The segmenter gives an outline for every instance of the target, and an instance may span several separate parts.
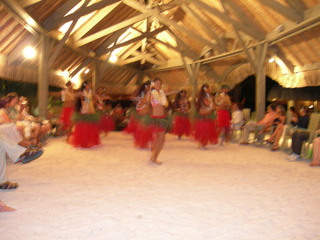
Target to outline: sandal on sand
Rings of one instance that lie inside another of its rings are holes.
[[[22,163],[25,164],[30,162],[38,158],[43,154],[43,150],[39,150],[36,152],[34,152],[27,156],[22,159],[21,160]]]
[[[9,212],[17,210],[13,208],[8,206],[1,201],[0,202],[0,212]]]
[[[0,184],[0,188],[1,190],[5,190],[16,189],[18,187],[18,183],[13,183],[8,181]]]

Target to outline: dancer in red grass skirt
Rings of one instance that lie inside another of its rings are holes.
[[[151,154],[150,161],[155,164],[162,164],[162,162],[158,161],[158,157],[164,145],[165,139],[165,134],[168,129],[168,123],[169,123],[166,112],[166,107],[168,106],[168,102],[165,94],[163,90],[161,89],[162,85],[162,81],[159,77],[154,80],[154,88],[151,92],[150,100],[152,108],[151,122],[150,126],[152,131],[152,135]]]
[[[73,88],[73,85],[71,81],[66,82],[66,89],[61,92],[61,98],[63,102],[63,106],[62,111],[60,116],[60,120],[62,124],[60,130],[59,128],[59,132],[61,131],[66,132],[68,138],[70,136],[72,127],[72,123],[71,119],[74,111],[75,101],[76,94]]]
[[[68,139],[68,141],[71,145],[75,147],[90,148],[100,144],[100,139],[99,135],[100,131],[100,120],[101,114],[95,112],[93,101],[93,97],[91,89],[91,83],[86,81],[82,85],[81,89],[82,93],[81,97],[76,100],[76,104],[75,111],[73,117],[74,128],[72,133]]]
[[[229,87],[226,85],[222,85],[219,92],[216,94],[215,99],[215,103],[217,106],[218,125],[219,133],[221,140],[220,145],[224,145],[224,142],[229,142],[230,140],[231,117],[230,110],[231,106],[231,102],[230,98],[227,93],[229,91]]]
[[[188,136],[191,134],[191,124],[189,116],[190,104],[187,98],[187,94],[185,90],[181,90],[177,95],[174,102],[173,106],[174,110],[174,114],[172,133],[178,136],[179,140],[183,135]]]
[[[195,140],[199,143],[199,147],[205,148],[209,143],[218,144],[218,134],[217,130],[215,112],[215,108],[212,97],[210,93],[210,89],[208,84],[204,84],[201,88],[197,104],[198,114],[194,127],[194,136]]]
[[[97,112],[101,115],[100,122],[100,128],[101,132],[104,132],[106,136],[109,132],[114,130],[115,128],[115,124],[114,120],[112,116],[112,106],[110,102],[111,98],[105,94],[105,91],[103,87],[99,87],[96,91],[94,95],[94,104]]]
[[[152,140],[152,133],[149,127],[146,123],[150,113],[150,99],[151,81],[147,81],[140,86],[137,91],[133,100],[136,108],[131,108],[130,116],[130,120],[129,124],[125,130],[125,132],[133,135],[135,147],[143,149],[149,148]]]

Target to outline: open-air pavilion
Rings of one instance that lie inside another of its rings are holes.
[[[320,85],[320,0],[65,0],[0,0],[0,80],[37,84],[39,116],[46,117],[50,86],[63,88],[68,80],[79,86],[83,80],[92,80],[94,88],[103,86],[111,97],[130,96],[145,80],[161,77],[165,91],[171,95],[185,88],[194,100],[201,84],[208,83],[214,93],[224,84],[232,88],[250,76],[255,75],[255,117],[260,120],[264,114],[266,106],[266,77],[271,78],[284,88],[310,88]],[[0,199],[19,210],[0,214],[0,235],[3,240],[20,239],[235,239],[280,239],[291,240],[320,239],[319,184],[319,168],[310,168],[307,161],[288,162],[284,152],[274,153],[265,148],[232,144],[223,147],[211,146],[206,151],[198,149],[192,139],[177,140],[169,133],[162,155],[163,166],[149,166],[147,162],[149,152],[135,149],[130,137],[119,132],[113,132],[102,140],[102,146],[91,149],[75,149],[68,145],[63,137],[50,139],[41,158],[26,165],[8,164],[9,177],[21,185],[16,191],[0,191]]]

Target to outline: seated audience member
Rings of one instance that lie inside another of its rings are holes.
[[[312,163],[311,161],[310,166],[320,166],[320,137],[318,137],[313,140],[313,150]]]
[[[301,158],[301,154],[302,146],[303,142],[307,140],[309,138],[309,134],[308,132],[304,132],[295,131],[292,135],[292,144],[291,142],[292,153],[289,157],[290,160],[297,160]],[[299,114],[299,118],[297,123],[297,127],[299,128],[306,129],[308,128],[309,120],[309,115],[308,111],[306,107],[304,107],[300,109]]]
[[[52,127],[48,120],[38,121],[38,119],[37,119],[29,113],[29,107],[27,99],[24,97],[20,97],[20,99],[19,103],[22,109],[21,113],[21,117],[23,121],[28,121],[31,123],[31,127],[33,125],[38,125],[40,128],[37,141],[38,140],[41,141],[45,141],[46,137],[49,133],[51,131]]]
[[[276,112],[276,104],[270,104],[267,109],[267,111],[265,115],[261,120],[257,122],[253,121],[250,121],[244,126],[241,138],[240,140],[241,140],[240,144],[248,144],[248,141],[250,132],[255,131],[255,138],[258,142],[262,142],[264,136],[263,134],[259,134],[257,133],[261,133],[266,129],[270,128],[277,117],[278,116]]]
[[[273,145],[271,149],[272,151],[276,151],[279,150],[279,141],[284,130],[286,121],[286,112],[284,106],[280,105],[278,105],[276,109],[276,114],[277,112],[278,116],[274,121],[273,125],[275,128],[275,130],[267,141],[269,143],[273,143]]]
[[[299,116],[299,114],[294,107],[290,107],[289,109],[291,113],[291,117],[290,122],[291,126],[296,126],[298,122]]]
[[[38,135],[40,130],[40,125],[38,124],[32,124],[28,121],[24,121],[23,117],[24,105],[20,105],[19,103],[19,99],[17,93],[10,93],[7,95],[8,101],[7,112],[10,119],[14,122],[15,122],[16,126],[20,128],[21,126],[23,129],[23,137],[30,140],[32,140],[35,145],[37,142]]]
[[[231,125],[232,131],[238,130],[243,126],[245,122],[244,118],[244,114],[243,113],[241,109],[240,111],[239,104],[237,103],[233,103],[232,108],[232,116]]]

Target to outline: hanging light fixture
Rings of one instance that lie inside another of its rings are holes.
[[[28,59],[32,59],[35,58],[36,54],[36,52],[35,48],[31,47],[32,46],[28,46],[24,48],[23,51],[23,56]]]

